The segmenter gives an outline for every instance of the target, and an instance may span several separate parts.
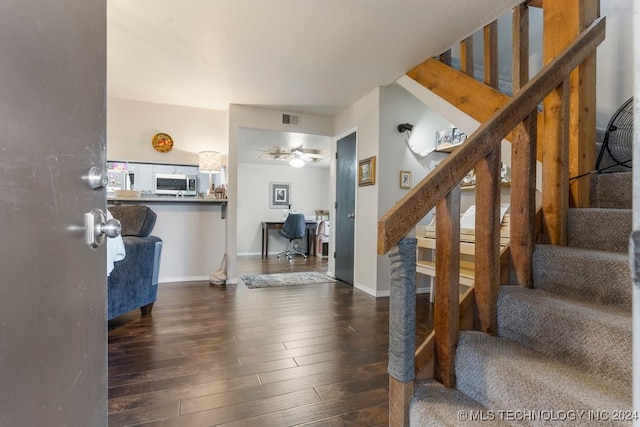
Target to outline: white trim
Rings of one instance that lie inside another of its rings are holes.
[[[376,297],[374,298],[384,297],[388,297],[390,296],[390,292],[389,290],[383,291],[375,291],[370,288],[356,283],[353,288],[355,288],[366,293],[371,296]]]
[[[158,284],[159,283],[160,284],[164,283],[181,282],[204,281],[208,281],[209,280],[209,276],[185,276],[181,277],[167,277],[159,278]]]

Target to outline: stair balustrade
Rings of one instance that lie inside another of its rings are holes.
[[[596,19],[555,53],[538,74],[528,81],[528,35],[527,6],[539,3],[529,1],[515,7],[513,14],[513,44],[514,48],[513,95],[509,97],[496,90],[496,25],[492,23],[485,27],[485,66],[484,86],[468,75],[470,65],[468,40],[464,42],[462,71],[455,70],[443,62],[450,61],[451,52],[440,55],[441,61],[429,59],[406,74],[482,122],[477,130],[378,220],[378,254],[392,253],[392,259],[415,255],[415,245],[399,243],[429,211],[436,207],[435,313],[433,334],[415,350],[415,314],[393,315],[394,307],[415,305],[415,284],[407,287],[407,276],[391,283],[390,339],[411,355],[408,362],[405,353],[401,367],[394,365],[398,357],[390,358],[390,425],[406,425],[415,376],[407,375],[407,366],[422,378],[432,369],[434,377],[449,388],[456,386],[454,360],[460,321],[459,282],[460,184],[464,176],[474,167],[476,172],[476,227],[475,285],[473,291],[474,329],[493,335],[497,328],[496,304],[499,287],[507,275],[520,286],[531,286],[533,249],[536,242],[536,221],[541,221],[546,241],[555,244],[566,244],[566,221],[570,195],[568,175],[571,159],[583,157],[584,145],[574,144],[570,152],[567,133],[571,119],[570,104],[577,103],[581,108],[592,101],[589,94],[574,99],[573,82],[577,72],[592,63],[596,48],[605,38],[605,18]],[[500,258],[500,188],[501,142],[504,138],[512,141],[511,216],[511,237],[506,260]],[[536,216],[536,160],[542,160],[542,217]],[[567,12],[561,0],[546,0],[543,5],[554,13]]]

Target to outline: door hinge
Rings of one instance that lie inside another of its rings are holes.
[[[333,258],[336,259],[336,253],[334,250],[333,254]]]
[[[337,209],[338,207],[338,203],[336,202],[334,202],[334,208]]]
[[[335,159],[338,159],[338,152],[336,152],[335,155]]]

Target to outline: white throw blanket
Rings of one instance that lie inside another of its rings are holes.
[[[114,268],[114,263],[121,260],[125,258],[126,253],[122,237],[120,235],[114,238],[107,238],[107,275],[109,275]],[[107,220],[113,219],[113,217],[107,208]]]

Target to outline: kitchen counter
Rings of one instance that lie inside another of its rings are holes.
[[[115,205],[128,204],[156,204],[160,203],[165,204],[217,204],[221,205],[221,215],[222,219],[226,219],[226,213],[227,199],[203,198],[199,198],[195,196],[176,197],[164,196],[143,196],[135,198],[107,197],[107,203]]]
[[[226,251],[226,232],[227,222],[226,218],[227,204],[227,199],[199,199],[195,197],[185,198],[165,197],[153,197],[126,198],[108,197],[107,202],[108,206],[119,205],[131,205],[136,204],[149,206],[158,216],[152,234],[163,240],[163,245],[159,276],[159,283],[166,283],[200,281],[208,281],[210,271],[218,268]]]

